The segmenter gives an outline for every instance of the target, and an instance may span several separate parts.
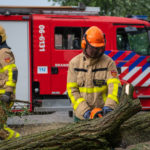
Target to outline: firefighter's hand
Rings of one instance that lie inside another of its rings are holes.
[[[2,95],[0,99],[1,99],[1,101],[8,103],[10,102],[10,95],[6,93]]]
[[[113,109],[107,106],[104,106],[103,109],[103,116],[112,111]]]
[[[87,110],[84,114],[83,116],[85,119],[89,119],[90,118],[91,110]]]

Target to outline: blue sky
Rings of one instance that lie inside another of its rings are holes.
[[[55,3],[55,5],[53,1],[52,3],[52,0],[50,0],[50,2],[47,1],[49,0],[0,0],[0,6],[49,6],[56,5],[54,6],[59,5]]]

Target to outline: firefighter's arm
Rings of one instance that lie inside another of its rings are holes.
[[[73,108],[74,111],[77,118],[78,117],[80,119],[84,119],[84,117],[83,116],[86,111],[90,109],[90,108],[86,102],[86,100],[82,97],[81,97],[78,84],[77,83],[77,75],[74,69],[74,65],[71,61],[69,64],[67,79],[67,87],[68,95],[71,101]]]
[[[4,78],[5,86],[4,84],[5,93],[14,93],[15,91],[17,79],[18,71],[16,65],[15,66],[15,61],[13,53],[9,50],[5,50],[3,54],[2,52],[1,61],[2,68],[1,70],[5,75],[5,80]]]
[[[109,107],[107,108],[113,109],[115,108],[118,103],[119,105],[118,95],[120,91],[119,91],[121,87],[121,85],[120,81],[118,77],[118,74],[116,66],[114,61],[111,61],[108,66],[107,76],[106,80],[108,88],[108,94],[105,102],[105,106],[108,106],[105,108]]]

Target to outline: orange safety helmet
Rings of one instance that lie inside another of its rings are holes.
[[[93,26],[91,27],[86,31],[84,36],[81,42],[81,46],[84,50],[85,49],[87,44],[89,44],[94,47],[104,47],[105,45],[105,39],[104,34],[101,29],[100,30],[97,26]]]
[[[0,30],[1,42],[4,43],[2,42],[6,41],[6,35],[5,30],[0,24]]]

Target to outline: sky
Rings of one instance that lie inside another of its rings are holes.
[[[0,0],[0,6],[50,6],[55,5],[53,6],[58,6],[58,4],[53,2],[51,1],[53,0],[47,1],[49,0]]]

